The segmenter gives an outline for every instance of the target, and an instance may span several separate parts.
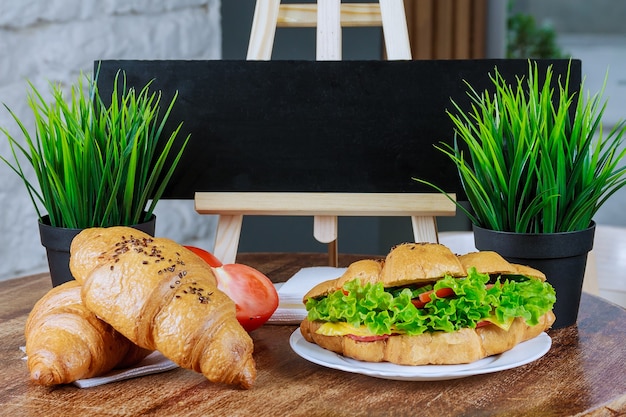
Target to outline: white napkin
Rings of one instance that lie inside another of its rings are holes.
[[[80,388],[89,388],[109,383],[157,373],[168,371],[179,367],[175,363],[165,357],[159,351],[154,351],[133,367],[124,369],[113,370],[102,376],[85,379],[77,380],[73,384]]]
[[[307,292],[317,284],[327,280],[338,278],[344,273],[347,268],[325,267],[309,267],[301,269],[284,283],[276,284],[279,297],[279,305],[277,309],[267,322],[270,324],[298,324],[305,318],[307,313],[304,305],[301,300]]]

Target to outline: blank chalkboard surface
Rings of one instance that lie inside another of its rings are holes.
[[[433,147],[440,142],[452,143],[454,131],[446,111],[451,109],[451,98],[467,108],[466,81],[477,90],[493,90],[489,77],[496,66],[505,79],[512,81],[528,72],[527,60],[365,61],[177,61],[108,60],[95,62],[95,69],[99,67],[98,85],[102,96],[110,98],[114,78],[118,70],[125,70],[128,85],[140,88],[153,79],[152,89],[163,91],[163,108],[177,90],[179,95],[168,124],[169,132],[182,120],[181,138],[191,133],[191,140],[164,198],[193,198],[195,191],[412,192],[434,192],[411,178],[418,177],[434,182],[462,197],[457,173],[449,159]],[[556,79],[571,70],[570,88],[580,88],[581,62],[576,60],[538,60],[540,70],[552,64]]]

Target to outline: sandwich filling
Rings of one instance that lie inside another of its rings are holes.
[[[328,336],[353,336],[364,341],[375,340],[398,334],[417,335],[428,332],[452,332],[465,328],[475,328],[492,324],[507,330],[515,318],[522,317],[529,326],[537,325],[541,316],[551,310],[556,300],[555,289],[547,282],[520,275],[491,275],[477,272],[476,268],[469,267],[466,277],[459,278],[448,275],[433,283],[384,288],[382,282],[362,284],[358,278],[346,281],[342,287],[322,297],[308,298],[305,303],[308,320],[324,322],[316,333]]]

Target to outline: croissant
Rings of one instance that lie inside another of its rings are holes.
[[[27,363],[31,379],[39,384],[47,386],[70,383],[80,379],[94,377],[105,373],[114,368],[121,368],[131,366],[143,359],[150,351],[138,347],[97,317],[82,304],[80,283],[74,281],[70,281],[52,289],[36,303],[28,317],[25,328]]]
[[[200,372],[210,381],[237,385],[250,389],[256,376],[252,339],[236,320],[236,308],[234,302],[217,288],[217,282],[210,267],[197,255],[170,239],[153,237],[131,228],[119,227],[86,229],[76,236],[71,244],[70,268],[75,279],[82,283],[82,298],[87,307],[129,339],[143,348],[157,350],[181,367]]]

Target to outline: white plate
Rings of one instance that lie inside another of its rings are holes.
[[[306,341],[301,334],[300,329],[296,329],[290,337],[290,344],[293,350],[303,358],[317,364],[334,369],[386,379],[410,381],[430,381],[454,379],[506,370],[527,364],[538,359],[547,353],[551,346],[551,339],[545,332],[534,338],[518,345],[512,349],[499,355],[491,356],[469,364],[453,365],[434,365],[412,366],[398,365],[385,362],[378,363],[364,362],[345,357]]]

